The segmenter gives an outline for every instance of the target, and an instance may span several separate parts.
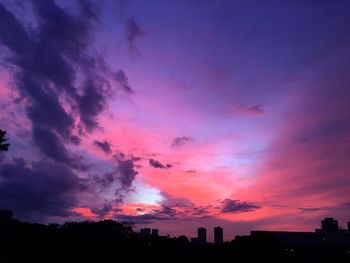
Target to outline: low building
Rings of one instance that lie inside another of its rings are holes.
[[[339,230],[338,221],[332,218],[326,218],[321,221],[321,231],[337,231]]]
[[[159,232],[158,229],[152,229],[151,235],[154,237],[158,237],[159,236]]]
[[[350,238],[349,231],[340,229],[339,228],[337,220],[330,218],[326,218],[321,221],[321,229],[316,229],[315,232],[301,232],[279,231],[251,231],[251,238],[258,240],[265,240],[274,241],[282,244],[309,245],[316,245],[325,243],[338,244],[350,244]]]

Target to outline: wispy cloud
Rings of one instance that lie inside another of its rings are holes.
[[[182,146],[186,144],[194,141],[193,138],[187,136],[183,136],[181,137],[177,137],[173,139],[172,145],[173,147],[177,147]]]

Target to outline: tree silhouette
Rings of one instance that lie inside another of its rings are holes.
[[[4,130],[0,129],[0,152],[3,152],[8,151],[10,144],[6,142],[7,140],[6,136],[7,132]]]

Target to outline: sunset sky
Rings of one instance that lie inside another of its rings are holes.
[[[207,227],[210,239],[215,225],[222,225],[227,241],[238,234],[248,234],[252,229],[314,231],[323,217],[335,217],[344,228],[350,218],[350,2],[345,0],[292,0],[288,1],[214,0],[158,0],[55,1],[42,0],[22,1],[0,0],[0,128],[7,131],[10,150],[0,155],[0,209],[11,209],[19,219],[34,222],[62,222],[66,221],[111,219],[134,222],[136,227],[158,227],[161,234],[196,236],[198,226]]]

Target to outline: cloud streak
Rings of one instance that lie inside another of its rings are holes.
[[[127,41],[130,51],[132,51],[138,53],[138,49],[135,47],[135,43],[136,39],[140,38],[143,34],[142,30],[141,29],[134,19],[129,19],[125,22],[126,32],[126,37]]]
[[[262,207],[253,203],[246,202],[242,202],[239,200],[226,199],[221,202],[222,203],[221,212],[224,213],[238,213],[249,212],[254,211]]]
[[[119,70],[113,74],[113,76],[116,82],[120,85],[121,89],[127,93],[128,94],[133,94],[134,92],[134,91],[131,87],[129,83],[128,79],[124,71],[123,70]]]
[[[172,146],[175,147],[179,147],[184,145],[188,143],[190,143],[194,141],[191,137],[185,136],[181,136],[183,137],[177,137],[173,139]]]
[[[101,150],[107,154],[111,154],[112,153],[111,144],[107,141],[99,141],[95,140],[94,143],[94,145],[101,149]]]
[[[149,158],[149,165],[153,167],[153,168],[164,169],[168,169],[172,167],[172,165],[170,164],[163,165],[162,163],[156,160],[151,158],[150,160]]]

